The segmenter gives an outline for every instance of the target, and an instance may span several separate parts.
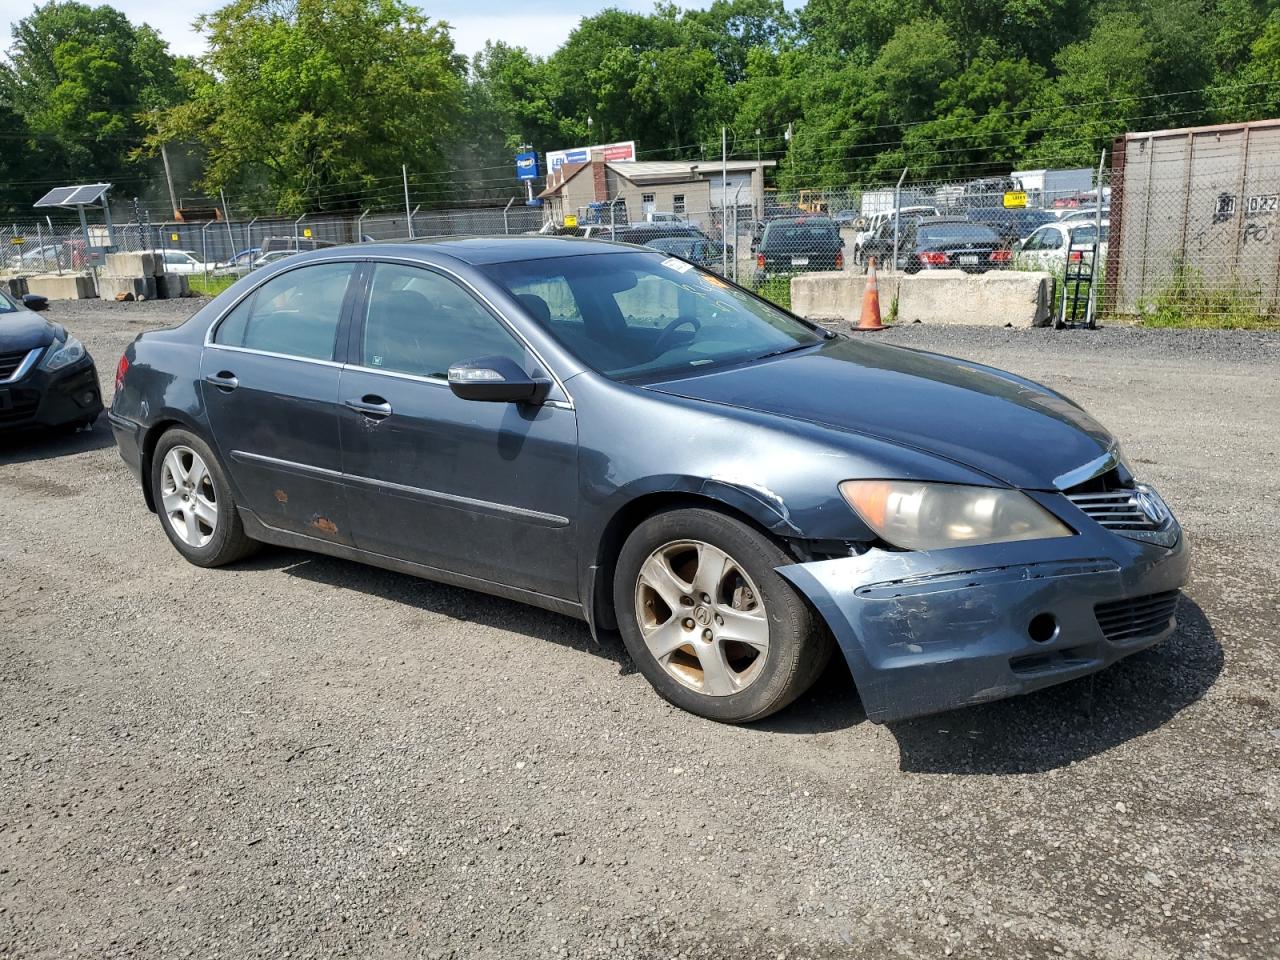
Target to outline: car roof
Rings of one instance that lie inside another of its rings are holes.
[[[367,244],[351,244],[290,253],[298,256],[298,262],[329,259],[337,252],[374,254],[387,257],[399,257],[430,262],[444,257],[473,266],[516,261],[596,254],[635,252],[640,247],[601,240],[573,237],[507,235],[492,237],[459,237],[433,238],[410,241],[390,241]]]

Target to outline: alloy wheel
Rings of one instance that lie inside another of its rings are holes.
[[[202,547],[209,543],[217,529],[218,515],[217,499],[213,481],[206,464],[199,454],[189,447],[178,445],[169,450],[162,463],[160,482],[163,508],[172,530],[182,542],[192,547]]]
[[[718,697],[733,695],[749,687],[761,674],[769,652],[769,626],[762,596],[741,566],[723,550],[702,541],[686,540],[667,543],[652,552],[640,569],[636,586],[635,613],[642,637],[651,655],[677,682],[703,695]]]

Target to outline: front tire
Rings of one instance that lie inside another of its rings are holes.
[[[245,532],[225,473],[208,445],[198,436],[184,429],[172,429],[161,437],[153,453],[150,478],[153,501],[166,534],[179,553],[191,563],[203,567],[217,567],[239,560],[254,551],[258,545]]]
[[[826,666],[833,648],[832,637],[798,593],[774,569],[794,562],[776,543],[743,522],[713,510],[696,508],[667,511],[646,519],[629,536],[619,556],[614,582],[614,603],[623,640],[639,670],[663,698],[686,711],[720,722],[741,723],[760,719],[782,709],[808,689]]]

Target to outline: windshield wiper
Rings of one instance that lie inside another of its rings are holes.
[[[755,358],[758,361],[794,352],[812,347],[824,341],[819,341],[816,343],[802,343],[769,352]]]

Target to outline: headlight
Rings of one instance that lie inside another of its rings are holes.
[[[970,545],[1071,536],[1074,532],[1029,497],[1016,490],[935,483],[889,480],[848,480],[839,485],[841,495],[877,535],[890,544],[905,550],[931,550]]]
[[[47,371],[55,371],[68,366],[82,359],[86,353],[82,344],[74,337],[69,335],[65,341],[56,341],[51,344],[39,367]]]

